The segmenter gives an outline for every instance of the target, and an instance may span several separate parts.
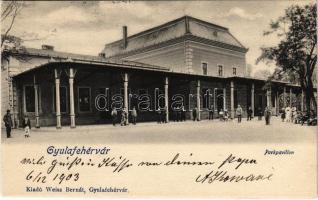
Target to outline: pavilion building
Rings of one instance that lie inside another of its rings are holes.
[[[110,112],[111,108],[124,109],[128,112],[135,106],[138,110],[138,121],[155,121],[157,117],[156,113],[158,109],[168,108],[165,116],[168,122],[173,116],[173,111],[184,106],[187,118],[192,119],[192,109],[196,107],[200,108],[199,119],[208,119],[208,111],[212,104],[216,115],[221,109],[228,110],[233,119],[235,115],[235,110],[239,104],[243,108],[245,116],[248,106],[254,110],[253,114],[258,115],[258,107],[262,110],[268,105],[272,110],[272,114],[276,115],[282,107],[295,106],[299,109],[304,110],[304,95],[299,86],[285,82],[277,81],[268,81],[246,76],[246,61],[245,57],[248,49],[239,42],[230,32],[228,28],[217,25],[188,16],[185,16],[164,24],[136,34],[128,36],[128,29],[124,25],[122,39],[105,45],[103,50],[96,56],[91,56],[55,51],[53,46],[43,45],[41,49],[27,48],[12,49],[8,50],[2,60],[1,83],[2,117],[8,108],[12,111],[15,126],[19,126],[24,115],[29,115],[33,126],[55,126],[59,128],[66,126],[76,127],[75,125],[110,123],[111,119]]]

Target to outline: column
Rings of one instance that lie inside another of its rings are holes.
[[[289,95],[290,100],[289,107],[292,107],[292,88],[290,88]]]
[[[69,68],[69,82],[70,98],[70,114],[71,124],[71,128],[75,128],[76,127],[75,122],[75,117],[74,100],[74,70],[73,68]]]
[[[269,107],[271,109],[272,108],[271,101],[271,87],[267,89],[267,107]]]
[[[59,73],[58,69],[54,69],[55,79],[55,101],[56,105],[55,103],[56,119],[56,128],[59,129],[61,128],[61,120],[60,103],[60,71]]]
[[[129,115],[128,100],[128,75],[126,72],[124,75],[124,108],[127,114],[126,124],[130,123],[129,122]]]
[[[302,88],[301,99],[301,111],[303,112],[305,110],[304,107],[304,91]]]
[[[231,97],[230,95],[231,100],[230,104],[231,114],[231,118],[234,119],[234,81],[231,81],[230,85],[231,93]]]
[[[283,92],[283,107],[286,108],[286,87],[284,87]]]
[[[197,103],[198,115],[197,116],[198,120],[201,120],[201,115],[200,114],[201,110],[200,99],[200,80],[197,80],[197,89],[196,87],[197,91],[197,96],[196,94],[197,99]]]
[[[223,92],[223,102],[224,106],[223,104],[223,110],[226,110],[227,106],[226,105],[226,89],[224,85]]]
[[[254,106],[255,92],[254,93],[255,89],[254,83],[252,83],[251,90],[251,103],[252,113],[252,117],[254,117],[254,109],[255,111]]]
[[[277,117],[279,113],[279,96],[278,91],[276,91],[275,100],[276,115]]]
[[[39,119],[39,104],[38,99],[39,101],[38,94],[38,85],[36,83],[36,79],[34,74],[34,90],[35,106],[35,126],[36,128],[40,128]]]
[[[167,124],[169,121],[169,107],[168,103],[169,105],[168,93],[169,81],[168,77],[165,77],[165,82],[164,86],[165,90],[165,105],[166,117],[165,115],[166,119]]]

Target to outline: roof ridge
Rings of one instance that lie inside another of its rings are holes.
[[[100,57],[96,55],[87,54],[83,54],[70,52],[64,51],[49,50],[45,50],[40,48],[29,47],[25,47],[26,50],[36,50],[45,52],[49,53],[50,52],[54,53],[67,54],[71,54],[79,56],[85,56],[96,57]]]
[[[131,39],[136,37],[141,36],[145,34],[150,33],[156,30],[159,30],[163,28],[174,24],[183,20],[186,22],[187,18],[191,20],[192,20],[212,26],[223,29],[223,30],[228,31],[228,28],[212,23],[187,15],[185,15],[183,16],[178,18],[167,22],[157,26],[142,31],[134,34],[127,37],[127,39]],[[105,44],[105,46],[109,46],[115,44],[116,44],[122,41],[122,39],[121,39]]]

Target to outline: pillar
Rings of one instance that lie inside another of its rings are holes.
[[[290,88],[289,92],[289,96],[290,102],[289,103],[289,107],[292,107],[292,88]]]
[[[254,117],[254,111],[255,109],[254,110],[255,104],[254,106],[255,102],[254,104],[255,94],[255,88],[254,83],[252,83],[251,90],[251,103],[252,113],[252,117]]]
[[[56,119],[56,128],[59,129],[61,128],[61,120],[60,103],[60,74],[58,70],[59,69],[54,69],[55,79],[55,101],[56,105],[55,103]]]
[[[200,114],[201,110],[201,106],[200,102],[201,104],[200,99],[200,80],[197,80],[197,88],[196,86],[197,92],[196,98],[197,102],[197,107],[198,111],[197,118],[199,120],[201,120],[201,112]]]
[[[286,108],[286,87],[284,87],[283,92],[283,107]]]
[[[231,97],[230,95],[231,100],[230,104],[231,114],[231,118],[234,119],[234,81],[231,81],[230,85],[231,91],[231,95],[230,93]]]
[[[38,85],[36,83],[36,79],[34,74],[34,90],[35,106],[35,126],[36,128],[40,128],[39,117],[39,103],[38,99],[39,101],[38,94]]]
[[[226,110],[227,106],[226,105],[226,89],[224,86],[223,91],[223,102],[224,106],[223,104],[223,110]]]
[[[127,114],[126,124],[130,123],[129,122],[129,114],[128,110],[129,112],[128,99],[128,73],[124,73],[124,107],[125,111]]]
[[[268,106],[271,110],[272,107],[271,102],[271,86],[268,90],[267,88],[267,108]]]
[[[303,112],[305,110],[304,107],[304,91],[302,88],[301,97],[301,111]]]
[[[165,82],[164,86],[165,90],[165,105],[166,117],[165,115],[166,119],[167,124],[169,121],[169,104],[168,106],[169,102],[168,95],[169,81],[168,77],[165,77]]]
[[[275,98],[275,104],[276,116],[278,116],[279,112],[280,108],[279,110],[279,96],[278,91],[276,91]]]
[[[75,73],[74,75],[74,70],[73,68],[69,68],[69,83],[70,99],[70,114],[71,124],[71,128],[75,128],[76,127],[75,122],[75,116],[74,99],[74,79]]]

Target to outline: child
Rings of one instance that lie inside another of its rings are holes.
[[[23,123],[22,124],[25,131],[25,138],[30,137],[30,128],[31,130],[30,120],[26,114],[23,120]]]
[[[127,124],[127,116],[126,109],[125,107],[122,111],[121,118],[121,126],[126,126]]]
[[[228,121],[229,115],[228,111],[225,109],[224,112],[224,121]]]

